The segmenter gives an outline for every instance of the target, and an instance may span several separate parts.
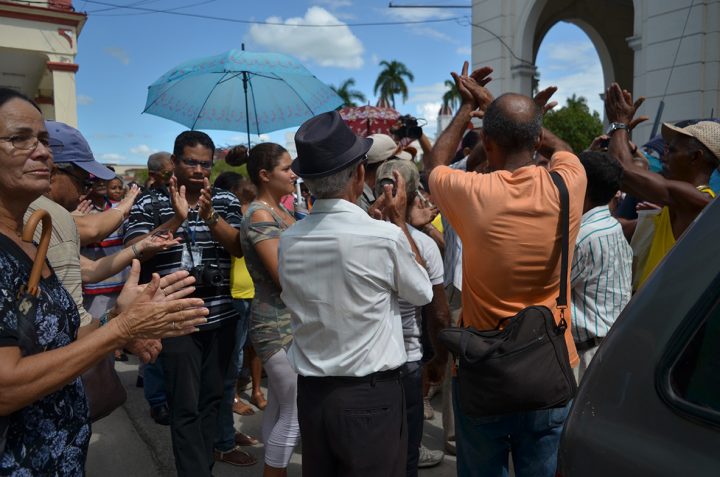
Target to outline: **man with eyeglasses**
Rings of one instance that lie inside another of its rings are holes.
[[[125,237],[126,247],[149,235],[172,233],[181,238],[183,243],[158,254],[144,266],[162,276],[181,269],[195,270],[198,281],[193,296],[203,298],[210,311],[207,321],[193,337],[165,339],[159,360],[164,374],[176,468],[179,476],[210,476],[214,462],[213,450],[219,406],[222,399],[224,379],[234,346],[237,315],[233,306],[229,283],[230,255],[242,257],[238,231],[241,221],[240,202],[232,193],[210,188],[209,181],[215,147],[209,135],[198,131],[185,131],[176,138],[172,156],[174,174],[167,191],[160,189],[143,193],[132,208]]]

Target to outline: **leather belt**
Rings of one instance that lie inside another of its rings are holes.
[[[604,337],[595,337],[582,342],[576,343],[575,344],[577,352],[586,351],[595,347],[599,346],[604,339]]]

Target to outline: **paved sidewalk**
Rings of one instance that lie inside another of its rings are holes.
[[[135,387],[137,372],[137,361],[130,355],[130,361],[116,364],[116,368],[128,392],[128,401],[108,417],[94,424],[87,464],[87,477],[139,477],[174,476],[175,472],[169,428],[155,424],[151,417],[141,389]],[[238,467],[219,463],[213,468],[216,477],[262,476],[263,445],[243,448],[258,458],[258,463],[250,467]],[[425,422],[423,443],[431,449],[442,449],[441,396],[437,394],[432,403],[436,411],[434,419]],[[236,428],[245,433],[260,438],[262,412],[256,410],[255,416],[235,416]],[[446,477],[455,476],[455,457],[447,455],[441,464],[429,469],[419,469],[420,477]],[[288,469],[289,477],[301,477],[301,446],[297,447]]]

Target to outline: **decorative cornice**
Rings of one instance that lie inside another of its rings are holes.
[[[79,65],[75,63],[71,63],[59,62],[47,61],[47,66],[48,70],[53,71],[77,72],[79,68]]]
[[[0,17],[13,18],[17,19],[75,27],[78,35],[87,19],[86,13],[80,13],[26,5],[4,1],[0,1]]]

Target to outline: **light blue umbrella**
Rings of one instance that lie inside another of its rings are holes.
[[[336,109],[344,102],[331,88],[319,80],[294,58],[282,54],[248,52],[243,50],[229,50],[221,55],[188,61],[167,72],[148,88],[148,95],[144,112],[169,119],[193,129],[227,130],[247,132],[249,145],[251,133],[260,134],[299,125],[308,119],[320,113]]]

